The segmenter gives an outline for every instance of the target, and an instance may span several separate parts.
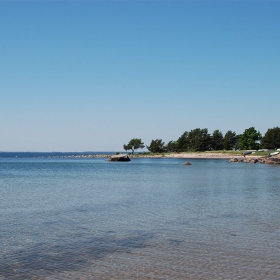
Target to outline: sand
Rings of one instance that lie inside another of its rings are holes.
[[[205,159],[227,159],[236,158],[240,159],[244,157],[243,156],[240,152],[240,155],[233,154],[227,153],[215,153],[201,152],[199,153],[191,152],[189,153],[178,153],[166,154],[165,153],[164,158],[195,158],[200,159],[198,158]],[[156,156],[147,156],[150,158],[162,158],[162,156],[158,155],[154,155]],[[257,156],[249,155],[245,157],[257,157],[261,157],[259,156]]]

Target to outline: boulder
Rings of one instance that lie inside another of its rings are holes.
[[[276,157],[269,156],[265,156],[265,157],[258,158],[258,162],[268,164],[280,164],[280,158],[276,156]]]
[[[231,162],[238,162],[238,159],[236,158],[232,158],[228,161]]]
[[[265,163],[268,164],[280,164],[280,159],[278,158],[271,158],[273,157],[266,159]]]
[[[107,161],[117,161],[124,162],[131,161],[131,159],[127,156],[129,155],[124,154],[120,154],[118,155],[113,155],[108,157]]]
[[[191,163],[189,162],[184,162],[183,165],[191,165]]]

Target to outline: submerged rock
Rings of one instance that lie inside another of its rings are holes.
[[[119,161],[124,162],[131,161],[131,159],[127,156],[129,155],[124,154],[120,154],[118,155],[113,155],[108,157],[107,161]]]
[[[189,162],[184,162],[183,165],[191,165],[191,163]]]

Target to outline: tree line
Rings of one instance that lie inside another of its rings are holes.
[[[151,141],[150,145],[145,147],[152,153],[175,152],[201,151],[222,150],[257,150],[261,148],[266,149],[275,149],[280,148],[280,128],[276,127],[268,129],[264,136],[258,131],[254,127],[250,127],[241,134],[237,135],[234,131],[228,130],[224,135],[220,130],[216,130],[210,135],[207,128],[197,128],[190,131],[186,131],[175,141],[170,141],[166,144],[160,139],[156,139]],[[142,138],[133,138],[128,143],[123,145],[124,150],[128,151],[131,150],[133,155],[135,150],[144,148],[145,146],[141,139]]]

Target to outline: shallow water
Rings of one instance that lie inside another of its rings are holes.
[[[191,159],[192,166],[183,166],[183,159],[135,159],[127,163],[106,162],[102,159],[2,159],[0,161],[0,279],[279,279],[280,271],[280,167],[257,164],[229,163],[225,160],[211,160]]]

